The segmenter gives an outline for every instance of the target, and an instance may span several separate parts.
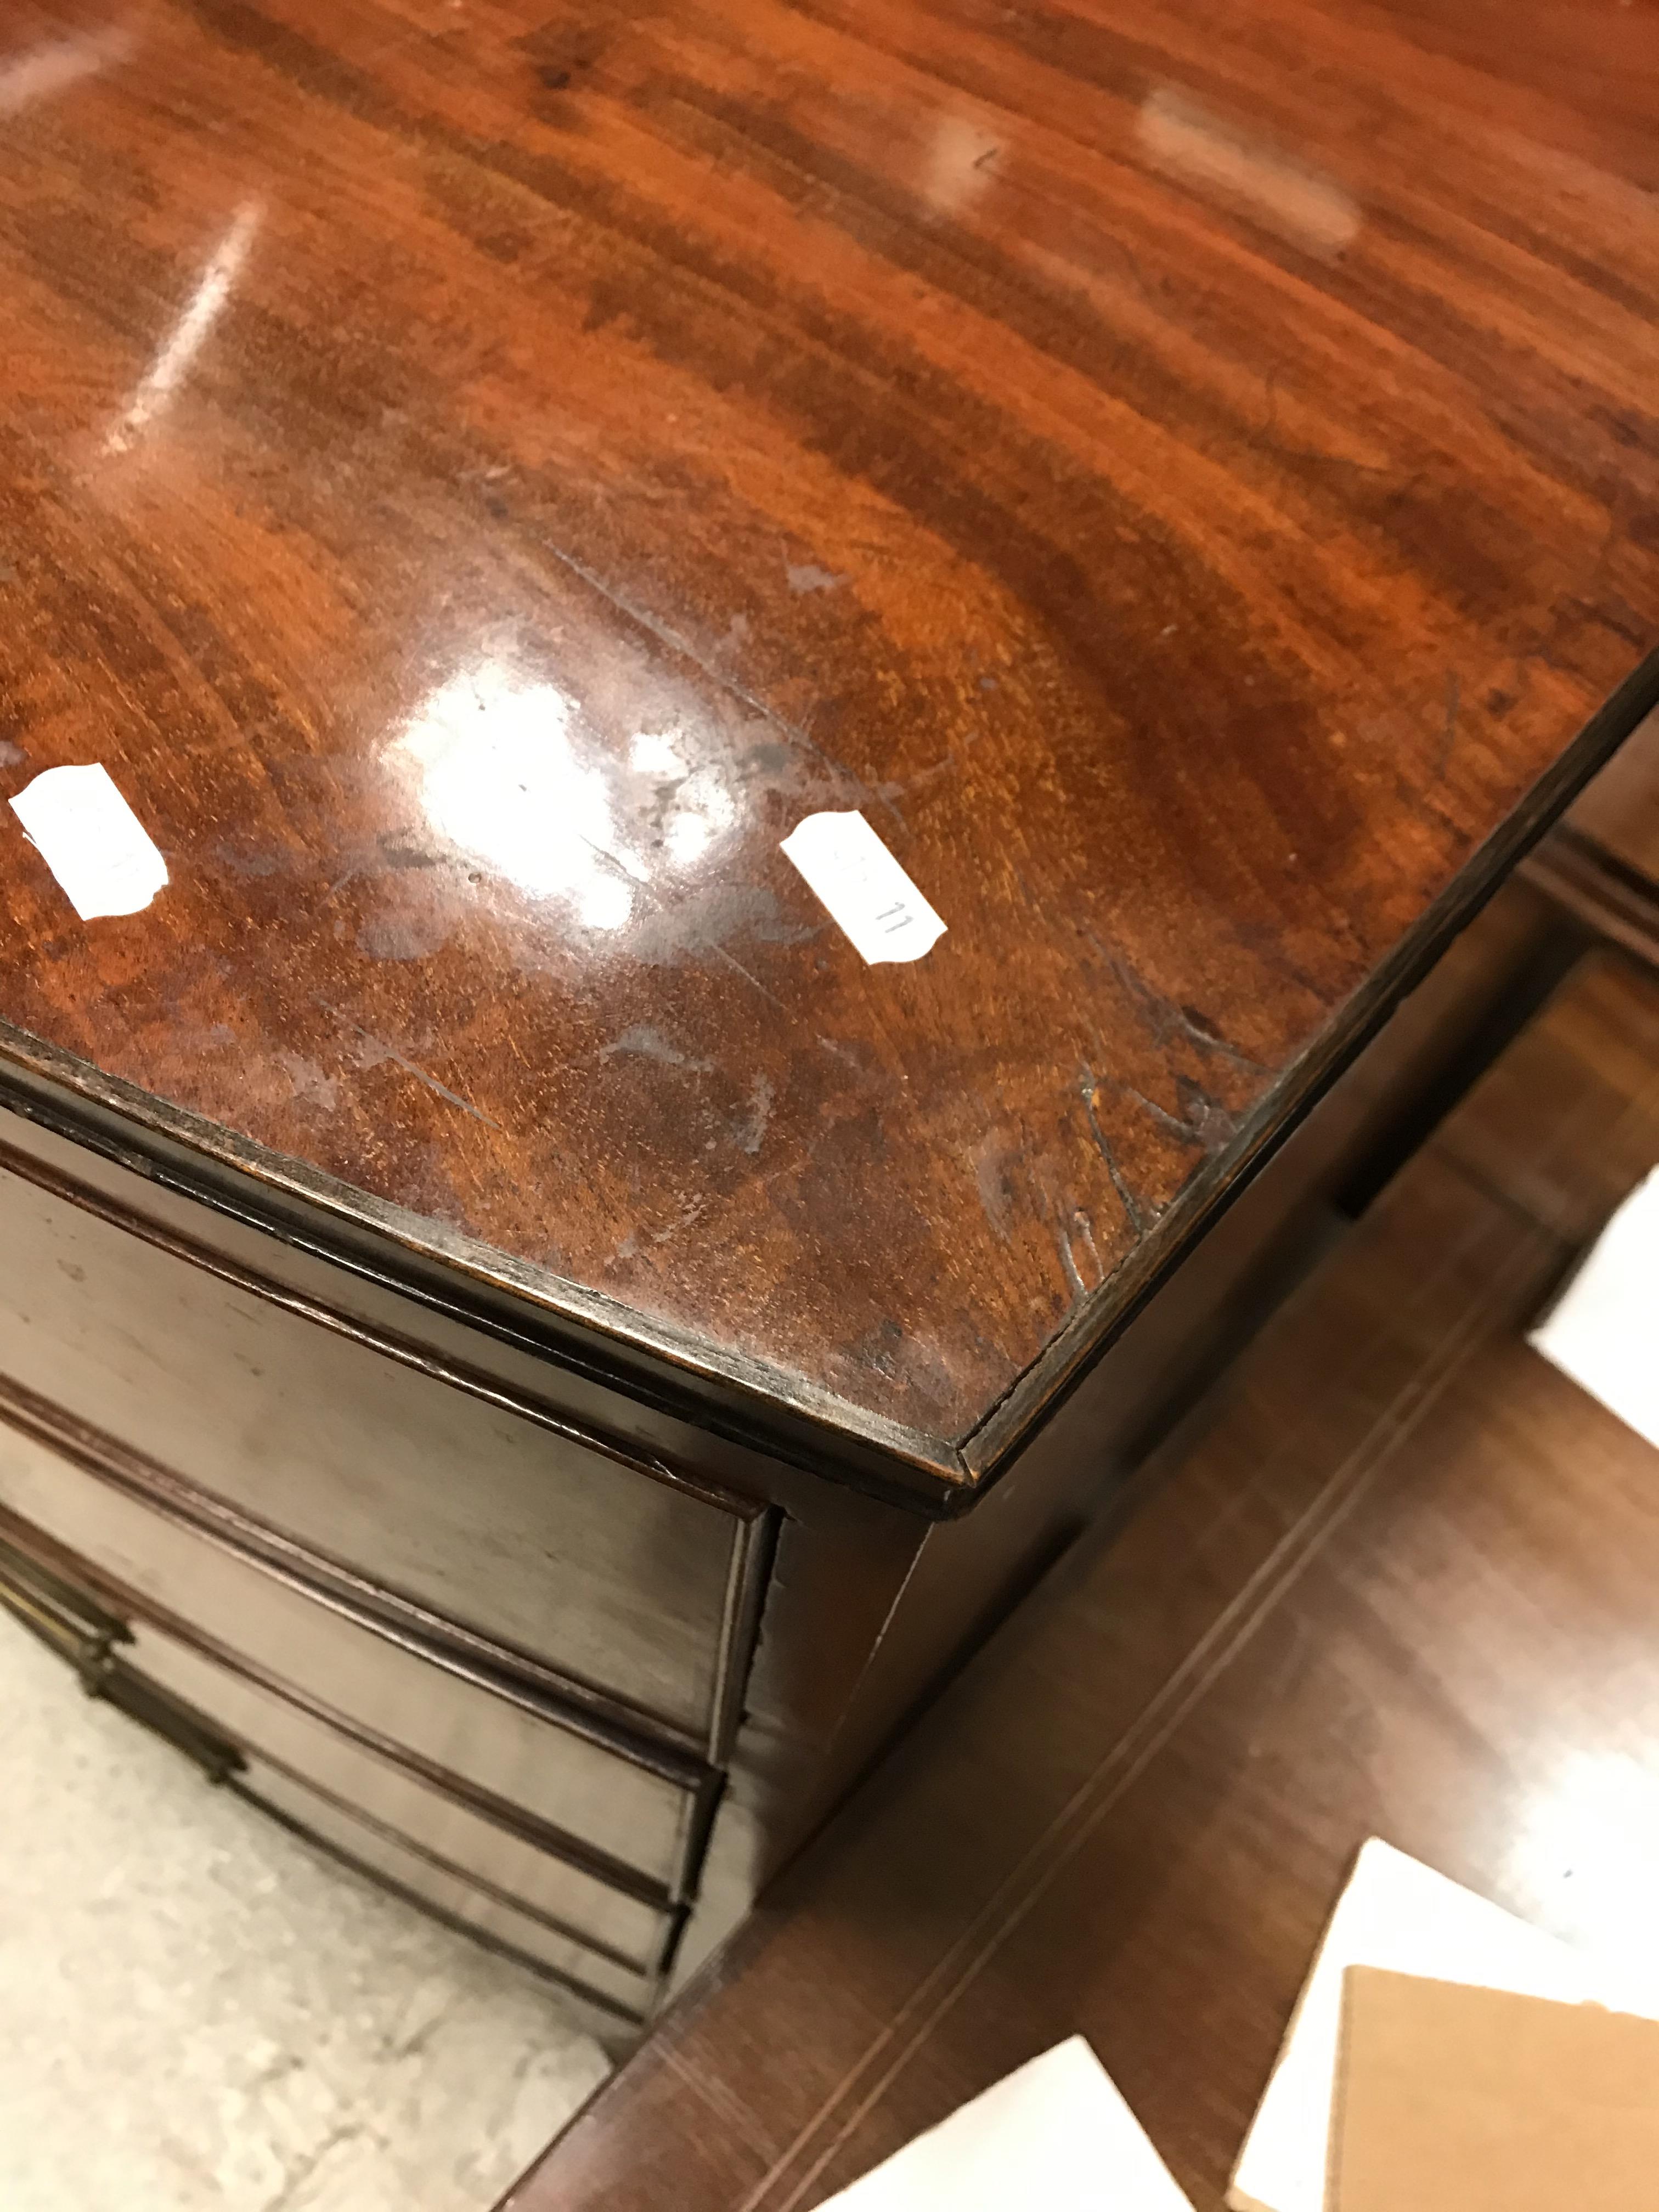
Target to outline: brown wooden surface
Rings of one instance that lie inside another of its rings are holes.
[[[672,1934],[672,1919],[650,1898],[633,1895],[545,1847],[543,1838],[449,1790],[401,1758],[368,1747],[182,1633],[175,1636],[141,1619],[134,1623],[130,1662],[137,1675],[167,1692],[237,1744],[277,1761],[393,1832],[431,1851],[457,1869],[629,1966],[638,1977],[649,1979]]]
[[[1597,955],[1377,1201],[1197,1416],[1121,1532],[1073,1557],[956,1685],[936,1711],[509,2201],[516,2212],[804,2212],[1017,2064],[1074,2031],[1088,2035],[1200,2212],[1213,2212],[1320,1932],[1358,1843],[1373,1832],[1570,1937],[1627,1947],[1650,1926],[1653,1719],[1659,1697],[1652,1593],[1659,1573],[1659,1455],[1526,1347],[1522,1332],[1612,1202],[1659,1158],[1659,987]]]
[[[472,1391],[433,1376],[419,1346],[398,1359],[223,1275],[200,1246],[168,1249],[146,1216],[112,1206],[96,1213],[97,1194],[7,1144],[12,1118],[0,1112],[0,1213],[5,1233],[0,1283],[0,1376],[15,1376],[70,1423],[114,1420],[123,1442],[158,1464],[156,1480],[182,1484],[190,1506],[250,1515],[270,1541],[295,1540],[315,1556],[522,1653],[526,1664],[614,1697],[624,1711],[706,1743],[713,1730],[733,1559],[754,1509],[745,1500],[697,1497],[642,1466],[586,1447],[569,1430],[518,1417],[507,1395],[483,1381]]]
[[[1314,1265],[1344,1218],[1381,1185],[1544,999],[1583,948],[1543,896],[1512,880],[1485,908],[1147,1306],[1138,1315],[1004,1478],[969,1514],[929,1525],[857,1685],[855,1698],[811,1785],[811,1818],[793,1829],[799,1841],[836,1807],[900,1728],[1102,1510]],[[809,1668],[822,1679],[821,1626],[798,1621],[781,1606],[769,1615],[763,1657],[776,1636],[799,1643]]]
[[[1651,964],[1659,964],[1659,717],[1650,715],[1590,784],[1561,824],[1524,866],[1529,881],[1603,937],[1620,944]]]
[[[359,1615],[322,1601],[307,1586],[110,1483],[8,1422],[0,1425],[0,1497],[28,1504],[29,1520],[0,1504],[0,1538],[75,1583],[125,1621],[155,1613],[164,1627],[191,1629],[326,1720],[418,1759],[428,1771],[470,1785],[590,1852],[607,1880],[643,1879],[669,1902],[690,1872],[699,1775],[690,1765],[679,1775],[646,1765],[633,1745],[583,1737],[564,1725],[562,1711],[477,1674],[471,1680],[434,1659],[428,1647],[379,1633]]]
[[[1653,641],[1656,24],[1649,7],[1098,0],[1009,11],[972,0],[12,0],[1,28],[0,797],[58,763],[102,760],[167,854],[173,880],[143,915],[84,926],[0,811],[0,1009],[11,1058],[185,1109],[190,1142],[392,1215],[398,1237],[954,1477],[988,1461],[968,1439],[1016,1383],[1001,1451],[1438,927],[1433,902],[1473,895],[1544,802],[1514,811]],[[921,963],[866,969],[777,849],[806,811],[861,806],[950,924]]]
[[[1599,847],[1628,879],[1649,884],[1656,903],[1659,903],[1659,715],[1650,715],[1593,781],[1571,811],[1563,827],[1573,842]]]

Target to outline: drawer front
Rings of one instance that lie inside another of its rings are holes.
[[[752,1522],[696,1491],[677,1487],[471,1389],[423,1370],[419,1346],[376,1346],[211,1271],[210,1240],[181,1257],[179,1237],[6,1144],[0,1115],[0,1371],[198,1486],[383,1589],[455,1620],[702,1742],[714,1727]]]
[[[658,1983],[566,1936],[477,1887],[453,1870],[313,1790],[294,1776],[255,1757],[232,1784],[240,1795],[370,1874],[399,1888],[454,1921],[512,1949],[629,2023],[642,2023],[655,1999]]]
[[[656,1972],[670,1932],[672,1915],[639,1898],[629,1897],[451,1797],[391,1759],[376,1755],[277,1694],[171,1634],[140,1622],[121,1658],[134,1674],[185,1705],[246,1750],[278,1765],[474,1882],[487,1887],[644,1976]]]
[[[656,2000],[661,1981],[477,1885],[456,1869],[282,1768],[239,1748],[204,1713],[156,1687],[130,1664],[131,1643],[121,1623],[74,1583],[0,1537],[0,1606],[81,1674],[88,1686],[136,1721],[161,1735],[216,1782],[227,1784],[276,1817],[460,1924],[507,1947],[570,1984],[611,2015],[638,2023]]]
[[[125,1593],[152,1602],[341,1716],[678,1891],[684,1874],[696,1802],[690,1789],[489,1690],[342,1613],[249,1559],[0,1422],[0,1503],[108,1577],[119,1587],[104,1601],[121,1613]]]

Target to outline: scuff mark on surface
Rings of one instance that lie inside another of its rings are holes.
[[[1121,1172],[1113,1147],[1101,1126],[1097,1106],[1097,1085],[1086,1063],[1080,1066],[1080,1091],[1090,1128],[1132,1231],[1138,1241],[1145,1237],[1147,1224],[1145,1216]]]
[[[1080,1230],[1094,1267],[1097,1284],[1104,1280],[1106,1272],[1101,1261],[1092,1233],[1091,1217],[1080,1208],[1074,1208],[1073,1212],[1073,1228]]]
[[[751,1157],[758,1153],[772,1111],[775,1093],[771,1079],[763,1075],[756,1078],[750,1094],[750,1111],[733,1131],[734,1139],[740,1151]]]
[[[1069,1238],[1063,1224],[1056,1224],[1055,1243],[1074,1304],[1081,1301],[1086,1295],[1086,1291],[1078,1267]]]
[[[930,1407],[950,1408],[957,1401],[958,1386],[949,1363],[932,1344],[908,1334],[891,1316],[884,1318],[839,1355],[836,1364],[848,1364],[852,1374],[861,1377],[874,1373],[908,1396],[914,1396]]]
[[[232,873],[240,878],[263,879],[282,873],[287,863],[282,854],[273,851],[244,852],[226,842],[221,842],[210,848],[210,857]],[[3,749],[0,747],[0,759],[3,759]]]
[[[898,1323],[890,1317],[885,1317],[851,1347],[851,1356],[858,1365],[873,1371],[891,1382],[900,1379],[895,1357],[896,1348],[903,1342],[903,1333]]]
[[[1176,1076],[1176,1087],[1183,1111],[1182,1127],[1209,1152],[1220,1151],[1231,1140],[1237,1128],[1234,1115],[1204,1086],[1190,1076]]]
[[[1138,1104],[1161,1129],[1179,1142],[1212,1152],[1222,1149],[1233,1137],[1237,1126],[1234,1115],[1206,1087],[1190,1076],[1178,1073],[1174,1079],[1182,1112],[1174,1115],[1133,1086],[1111,1078],[1104,1079],[1109,1088]]]
[[[1133,1086],[1109,1078],[1110,1087],[1120,1094],[1133,1100],[1167,1133],[1183,1144],[1200,1145],[1203,1141],[1198,1132],[1185,1121],[1172,1114]]]
[[[842,1041],[820,1035],[816,1041],[823,1050],[847,1066],[861,1078],[868,1079],[870,1072],[864,1065],[853,1048]]]
[[[1073,1203],[1057,1199],[1043,1170],[1034,1166],[1031,1177],[1040,1217],[1050,1226],[1070,1293],[1070,1306],[1074,1308],[1106,1279],[1095,1247],[1089,1216]],[[1078,1264],[1077,1244],[1080,1234],[1087,1247],[1096,1277],[1092,1285],[1085,1282]]]
[[[339,1102],[338,1082],[314,1063],[301,1055],[284,1051],[273,1055],[289,1079],[295,1099],[331,1115],[337,1110]]]
[[[446,856],[409,841],[407,837],[393,833],[384,833],[377,840],[377,848],[380,860],[386,867],[393,871],[433,868],[443,865]]]
[[[683,656],[722,687],[729,696],[792,741],[811,753],[830,773],[835,790],[849,789],[860,795],[864,787],[857,778],[817,743],[808,728],[797,728],[781,718],[763,699],[697,652],[691,641],[670,624],[619,591],[565,547],[544,532],[538,540],[544,552],[605,599],[630,623],[644,629],[677,654]]]
[[[386,1042],[356,1024],[329,1003],[319,1000],[314,1002],[340,1024],[360,1039],[367,1049],[356,1054],[359,1066],[368,1068],[390,1060],[447,1102],[487,1126],[501,1131],[502,1125],[453,1091]]]
[[[1457,733],[1457,726],[1461,706],[1461,682],[1455,670],[1447,669],[1445,679],[1445,708],[1443,726],[1437,757],[1436,772],[1437,778],[1443,780],[1449,769]]]
[[[943,777],[961,772],[961,762],[953,752],[939,761],[919,769],[902,781],[884,781],[872,787],[873,796],[891,807],[897,800],[919,793]]]
[[[830,591],[840,587],[849,580],[846,574],[835,573],[812,563],[787,564],[786,573],[790,590],[799,596]]]
[[[781,1013],[787,1011],[781,1001],[764,986],[756,975],[722,945],[717,945],[713,948],[718,957],[753,987],[765,999]]]
[[[714,1064],[706,1060],[696,1059],[679,1050],[659,1030],[649,1024],[635,1024],[623,1032],[600,1050],[599,1057],[605,1061],[617,1056],[636,1056],[693,1073],[709,1073]]]
[[[730,939],[787,945],[809,941],[821,933],[818,927],[794,922],[785,915],[774,892],[765,886],[714,882],[690,896],[639,915],[629,930],[629,956],[649,965],[665,965],[706,950],[726,951]]]
[[[773,740],[763,740],[751,744],[735,763],[738,780],[745,783],[759,782],[787,792],[793,791],[795,757],[788,746]]]
[[[356,932],[356,945],[372,959],[401,963],[425,958],[441,950],[450,939],[450,921],[434,910],[425,914],[406,911],[382,913],[362,921]]]
[[[1218,1054],[1248,1072],[1264,1076],[1274,1072],[1224,1037],[1199,1009],[1173,1000],[1148,983],[1124,957],[1109,950],[1092,933],[1084,932],[1085,939],[1140,1009],[1152,1030],[1154,1043],[1165,1045],[1172,1034],[1181,1036],[1201,1049]]]
[[[1015,1191],[1007,1169],[1011,1157],[993,1138],[980,1146],[974,1162],[980,1202],[990,1227],[1005,1245],[1011,1243],[1009,1226]]]
[[[687,1206],[675,1219],[660,1229],[650,1232],[650,1242],[656,1246],[661,1246],[696,1223],[706,1208],[707,1200],[698,1198]]]
[[[1271,1073],[1265,1064],[1252,1059],[1219,1033],[1200,1009],[1182,1003],[1174,1007],[1182,1033],[1201,1048],[1211,1050],[1231,1060],[1246,1071],[1263,1074]]]

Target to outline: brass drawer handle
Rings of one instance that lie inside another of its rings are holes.
[[[15,1586],[0,1571],[0,1606],[48,1646],[82,1672],[100,1666],[106,1658],[111,1639],[103,1635],[89,1638],[25,1589]]]
[[[127,1626],[78,1589],[10,1545],[0,1540],[0,1604],[47,1645],[82,1670],[102,1666],[115,1644],[131,1640]]]
[[[216,1784],[241,1771],[246,1763],[240,1751],[215,1733],[191,1711],[132,1671],[116,1654],[118,1646],[132,1642],[129,1627],[75,1588],[0,1540],[0,1607],[76,1670],[88,1695],[107,1701],[181,1750]]]
[[[101,1668],[82,1677],[88,1695],[107,1701],[132,1719],[157,1734],[192,1760],[213,1784],[222,1784],[245,1770],[246,1760],[240,1749],[219,1735],[191,1710],[155,1686],[114,1656],[106,1656]]]

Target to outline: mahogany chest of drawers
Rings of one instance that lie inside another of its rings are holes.
[[[0,1596],[106,1694],[319,1842],[577,1987],[625,2034],[712,1942],[1267,1310],[1329,1222],[1560,971],[1567,939],[1537,886],[1498,886],[1658,698],[1651,306],[1659,274],[1649,122],[1421,46],[1383,9],[1212,10],[894,6],[301,0],[22,0],[0,33]],[[8,801],[65,766],[104,769],[166,871],[146,903],[84,919]],[[870,961],[781,848],[817,815],[860,816],[946,927],[921,958]],[[1620,283],[1586,276],[1616,227]]]

